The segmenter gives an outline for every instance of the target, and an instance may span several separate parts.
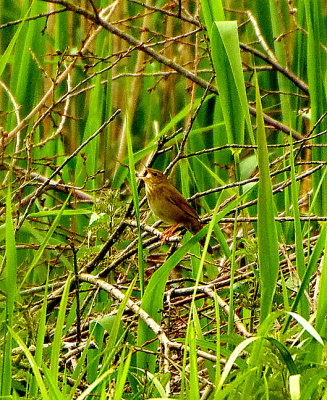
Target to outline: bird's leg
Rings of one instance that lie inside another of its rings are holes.
[[[160,236],[161,240],[161,245],[165,244],[165,241],[172,236],[175,231],[180,225],[181,224],[178,224],[174,225],[169,228],[162,233],[161,234]]]

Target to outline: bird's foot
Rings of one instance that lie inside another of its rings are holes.
[[[160,237],[161,241],[161,245],[165,244],[166,240],[170,238],[174,233],[176,229],[181,225],[179,224],[175,225],[174,225],[169,228],[162,233],[161,233]]]

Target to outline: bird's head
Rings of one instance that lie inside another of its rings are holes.
[[[167,182],[167,179],[165,175],[159,170],[151,168],[147,168],[146,170],[146,174],[145,176],[141,178],[145,183],[147,185],[157,185],[164,182]]]

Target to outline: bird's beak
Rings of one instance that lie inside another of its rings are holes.
[[[136,178],[137,182],[142,181],[144,181],[145,176],[147,175],[147,171],[146,169],[140,172],[136,172]]]
[[[141,176],[137,173],[136,174],[136,179],[137,183],[143,180],[143,177]]]

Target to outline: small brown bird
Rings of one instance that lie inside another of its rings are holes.
[[[163,242],[167,238],[171,236],[177,227],[182,225],[193,234],[195,234],[202,229],[202,225],[196,212],[176,188],[170,183],[162,172],[156,169],[151,168],[147,168],[145,177],[141,177],[145,184],[145,190],[148,203],[153,213],[160,219],[171,226],[162,236]],[[214,250],[209,246],[208,251],[211,255]],[[204,238],[200,242],[203,247],[204,242]]]

